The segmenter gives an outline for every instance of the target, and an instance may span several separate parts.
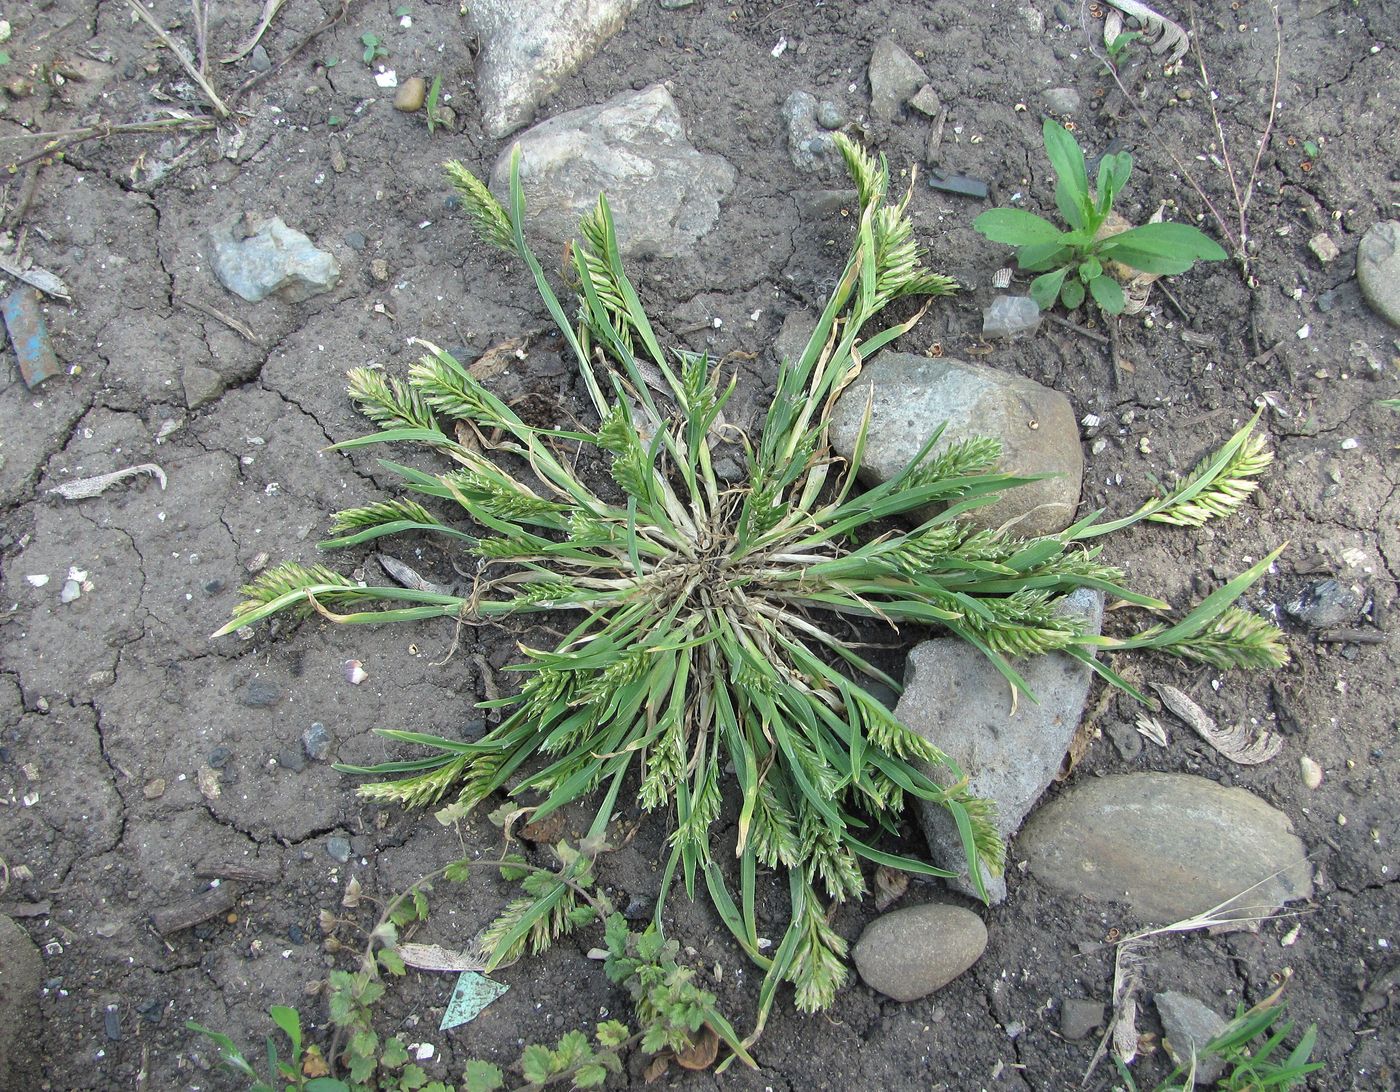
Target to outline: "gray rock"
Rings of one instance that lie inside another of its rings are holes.
[[[834,139],[829,132],[824,131],[818,125],[818,103],[814,96],[805,91],[794,90],[785,101],[782,112],[787,125],[789,152],[793,163],[800,170],[811,173],[835,171],[841,167],[842,160]]]
[[[190,364],[184,367],[181,373],[182,385],[187,407],[193,410],[217,400],[223,392],[224,386],[223,379],[217,371],[203,366]]]
[[[983,336],[987,338],[1013,338],[1020,335],[1034,332],[1041,324],[1041,310],[1034,300],[1027,296],[999,295],[983,312]]]
[[[1105,1007],[1103,1003],[1080,998],[1064,998],[1060,1008],[1060,1030],[1063,1037],[1072,1041],[1084,1038],[1097,1028],[1103,1025],[1105,1018]]]
[[[287,226],[279,216],[261,223],[249,237],[241,237],[241,219],[218,225],[211,230],[212,263],[216,276],[226,288],[249,302],[258,302],[275,293],[286,302],[301,302],[333,288],[340,277],[340,267],[332,255],[315,247],[307,236]]]
[[[909,102],[911,108],[931,118],[936,116],[941,111],[941,105],[938,95],[930,85],[925,84]]]
[[[249,681],[240,692],[237,699],[241,705],[256,708],[264,708],[273,706],[280,700],[281,694],[280,688],[268,679],[254,678]]]
[[[848,120],[844,109],[837,103],[830,100],[821,100],[817,106],[816,119],[819,125],[828,130],[837,130],[844,126]]]
[[[1145,921],[1169,923],[1204,912],[1230,900],[1234,906],[1265,914],[1292,900],[1306,898],[1312,893],[1311,871],[1302,842],[1292,833],[1288,817],[1243,789],[1224,787],[1193,774],[1135,773],[1082,781],[1065,794],[1037,811],[1021,834],[1016,847],[1037,879],[1051,890],[1066,896],[1127,903]]]
[[[502,0],[473,0],[469,7],[471,23],[480,43],[477,70],[477,90],[482,106],[483,124],[492,139],[505,136],[531,121],[538,104],[559,87],[564,79],[592,56],[599,46],[621,28],[640,0]]]
[[[1021,698],[1012,711],[1006,680],[982,653],[961,639],[948,637],[921,642],[907,660],[904,692],[895,711],[902,722],[941,749],[968,775],[971,792],[995,803],[997,830],[1007,843],[1057,773],[1081,716],[1090,683],[1091,670],[1068,655],[1056,653],[1014,663],[1040,704]],[[919,801],[918,813],[934,865],[965,874],[966,860],[956,825],[945,808]],[[1083,588],[1065,599],[1060,612],[1080,618],[1085,632],[1098,633],[1102,625],[1103,596]],[[982,878],[992,903],[1006,899],[1006,881],[984,870]],[[976,891],[965,875],[952,884],[970,895]],[[945,783],[949,780],[946,770],[929,770],[930,775]]]
[[[1125,760],[1132,761],[1140,756],[1144,747],[1143,738],[1134,725],[1124,721],[1116,721],[1107,725],[1105,730],[1119,754]]]
[[[857,191],[853,189],[814,189],[794,191],[793,197],[797,201],[800,213],[804,219],[823,219],[837,215],[844,209],[855,207],[858,199]]]
[[[1042,94],[1041,99],[1045,108],[1049,113],[1061,115],[1072,115],[1080,110],[1081,98],[1077,90],[1066,87],[1050,88]]]
[[[1047,473],[1056,476],[1007,491],[999,502],[969,513],[966,518],[973,526],[994,527],[1013,521],[1012,533],[1028,536],[1056,533],[1071,524],[1079,501],[1083,464],[1077,421],[1066,397],[1028,379],[950,358],[935,359],[916,355],[885,352],[869,363],[836,405],[831,428],[832,443],[839,454],[851,455],[870,391],[874,391],[871,422],[861,472],[865,481],[886,481],[904,469],[940,423],[948,423],[938,448],[973,436],[992,436],[1002,444],[1001,469],[1017,475]],[[920,510],[924,519],[936,513],[932,510]]]
[[[301,749],[290,746],[282,749],[277,756],[277,762],[280,767],[294,773],[300,772],[305,769],[306,758]]]
[[[315,761],[324,761],[328,758],[333,742],[333,736],[322,722],[314,722],[309,728],[302,733],[302,743],[306,756]]]
[[[1393,324],[1400,326],[1400,221],[1390,220],[1376,223],[1365,234],[1358,248],[1357,277],[1363,295],[1373,310]]]
[[[0,1086],[14,1089],[39,1087],[39,1002],[42,973],[42,961],[37,949],[27,933],[8,916],[0,915]]]
[[[1358,621],[1366,604],[1366,591],[1357,585],[1345,585],[1333,578],[1315,583],[1283,606],[1287,614],[1302,623],[1315,628],[1325,628],[1347,624]]]
[[[272,62],[265,48],[259,43],[253,47],[250,59],[250,66],[254,72],[261,73],[269,70],[272,66]]]
[[[1219,1079],[1225,1068],[1225,1062],[1218,1056],[1203,1054],[1204,1047],[1223,1032],[1228,1022],[1210,1007],[1192,996],[1174,991],[1164,991],[1154,994],[1154,1002],[1164,1027],[1164,1046],[1175,1064],[1188,1066],[1194,1053],[1196,1058],[1195,1081],[1199,1087],[1209,1087]]]
[[[926,84],[926,76],[922,68],[902,49],[889,39],[881,39],[875,45],[869,67],[869,77],[872,95],[871,112],[879,121],[892,122],[902,117],[902,107]]]
[[[599,193],[605,191],[616,222],[620,248],[624,256],[650,254],[669,258],[686,252],[715,226],[721,201],[734,187],[737,172],[724,158],[699,152],[688,142],[679,113],[667,89],[658,84],[639,92],[627,92],[599,105],[578,109],[543,122],[521,135],[521,176],[533,230],[558,245],[576,236],[578,220],[595,207]],[[508,198],[510,157],[507,151],[495,165],[491,184],[498,197]]]
[[[348,838],[336,834],[327,838],[325,847],[328,855],[334,860],[342,864],[348,862],[351,855],[351,844]]]
[[[987,946],[987,930],[979,916],[959,906],[931,903],[893,911],[878,918],[867,926],[851,953],[858,971],[866,985],[899,1002],[918,1000],[947,984],[974,964]]]

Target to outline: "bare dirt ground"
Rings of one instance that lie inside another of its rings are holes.
[[[0,400],[0,848],[11,872],[0,910],[17,917],[44,955],[37,1059],[18,1088],[234,1088],[184,1022],[192,1019],[260,1044],[269,1004],[295,1004],[320,1027],[325,1005],[305,992],[337,959],[322,950],[317,912],[337,906],[349,877],[388,895],[462,851],[456,831],[357,801],[354,780],[302,755],[301,733],[322,722],[340,762],[384,757],[376,726],[460,733],[522,633],[491,627],[455,635],[450,624],[348,632],[320,622],[211,643],[249,572],[267,561],[316,561],[327,513],[383,495],[373,461],[323,450],[365,430],[342,390],[346,368],[376,362],[401,375],[416,335],[470,354],[548,325],[524,278],[478,246],[449,200],[439,163],[452,156],[485,173],[509,142],[486,140],[476,119],[472,45],[455,0],[406,0],[413,25],[401,27],[393,2],[350,3],[348,17],[236,100],[237,119],[214,132],[114,133],[35,160],[40,134],[208,109],[176,62],[122,3],[39,0],[6,11],[16,31],[1,75],[0,162],[24,162],[4,181],[5,230],[73,293],[44,310],[63,374],[30,393],[6,351]],[[1327,575],[1364,585],[1370,606],[1342,640],[1284,619],[1294,663],[1270,679],[1139,661],[1121,666],[1188,691],[1222,723],[1250,719],[1284,734],[1284,753],[1264,767],[1237,768],[1177,730],[1167,748],[1131,746],[1136,708],[1119,696],[1089,705],[1098,737],[1072,777],[1129,770],[1191,771],[1247,788],[1288,813],[1318,868],[1315,905],[1249,933],[1162,942],[1143,968],[1148,989],[1181,988],[1223,1004],[1256,1001],[1286,977],[1292,1017],[1319,1026],[1317,1089],[1392,1089],[1400,1050],[1395,999],[1375,984],[1396,967],[1400,935],[1396,596],[1400,567],[1399,416],[1374,404],[1397,393],[1397,330],[1366,309],[1353,278],[1359,236],[1400,203],[1394,92],[1400,85],[1400,5],[1393,0],[1283,0],[1279,113],[1251,208],[1256,289],[1228,262],[1191,273],[1117,330],[1119,365],[1104,342],[1052,324],[1014,344],[981,342],[979,309],[1006,254],[969,227],[986,204],[916,187],[912,209],[935,266],[970,287],[934,309],[900,347],[976,359],[1052,386],[1104,423],[1086,437],[1085,505],[1122,510],[1228,435],[1264,394],[1278,461],[1249,512],[1212,533],[1140,527],[1108,547],[1138,587],[1184,606],[1285,539],[1290,549],[1249,599],[1270,612]],[[1078,135],[1093,150],[1120,139],[1139,162],[1124,211],[1141,218],[1169,200],[1182,220],[1206,211],[1166,151],[1175,149],[1223,212],[1233,210],[1205,90],[1192,59],[1173,77],[1138,59],[1127,104],[1091,52],[1094,13],[1047,0],[827,3],[703,0],[675,12],[651,1],[540,109],[541,117],[666,80],[698,149],[728,157],[740,176],[716,230],[682,258],[634,263],[633,276],[672,342],[752,354],[759,383],[777,367],[770,348],[786,314],[823,296],[849,227],[807,192],[841,182],[801,175],[790,161],[780,106],[794,87],[868,113],[867,61],[883,35],[919,56],[947,110],[942,162],[993,183],[993,201],[1050,206],[1038,125],[1045,88],[1079,91]],[[1012,849],[1010,900],[986,913],[991,945],[975,968],[925,1001],[897,1005],[854,983],[825,1018],[800,1017],[782,1003],[757,1051],[762,1070],[669,1078],[690,1087],[1038,1089],[1078,1087],[1094,1045],[1060,1036],[1057,1010],[1064,998],[1108,999],[1110,954],[1086,948],[1136,924],[1116,907],[1055,898],[1018,870]],[[456,1080],[466,1056],[512,1060],[519,1042],[551,1038],[626,1005],[585,958],[588,936],[502,973],[512,989],[469,1026],[437,1032],[451,979],[410,973],[381,1005],[383,1030],[436,1044],[432,1072]],[[340,286],[303,304],[243,303],[210,273],[208,228],[242,213],[280,215],[341,261]],[[1267,117],[1277,39],[1265,3],[1204,0],[1197,23],[1234,164],[1246,170]],[[673,927],[738,1025],[751,1013],[756,976],[707,909],[674,899]],[[400,76],[441,74],[459,124],[437,134],[393,107],[361,59],[363,33],[378,34]],[[501,904],[498,883],[440,891],[422,938],[461,947]],[[258,24],[258,2],[215,4],[207,34],[214,81],[227,97],[256,74],[249,62],[217,63]],[[512,382],[550,410],[580,405],[555,341],[538,336]],[[605,862],[603,876],[622,904],[654,898],[659,832]],[[232,908],[190,929],[159,936],[149,915],[198,895],[220,871],[237,892]],[[274,65],[338,7],[291,0],[262,41]],[[150,461],[167,474],[73,503],[48,492],[64,480]],[[929,123],[917,118],[863,130],[898,171],[923,161]],[[153,17],[191,43],[188,6],[159,0]],[[461,831],[468,853],[491,852],[498,832],[478,822]],[[425,544],[413,564],[450,581],[450,557]],[[845,907],[834,924],[853,939],[875,911]],[[90,588],[61,603],[70,567],[86,571]],[[1322,231],[1341,249],[1326,265],[1307,246]],[[1298,776],[1304,753],[1326,771],[1316,791]],[[1140,1081],[1166,1072],[1160,1051],[1139,1061]],[[362,661],[368,681],[346,682],[347,659]],[[327,853],[330,838],[350,840],[345,863]],[[355,553],[330,559],[346,572],[366,563]]]

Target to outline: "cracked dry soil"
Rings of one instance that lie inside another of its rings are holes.
[[[263,561],[314,561],[328,512],[378,498],[384,480],[370,457],[323,450],[364,430],[342,391],[345,368],[375,362],[401,374],[415,334],[470,354],[548,323],[521,274],[475,243],[448,200],[438,163],[456,156],[483,173],[508,143],[482,137],[472,90],[472,50],[455,2],[416,0],[406,29],[386,3],[351,3],[349,17],[240,100],[240,133],[113,135],[18,171],[3,192],[26,253],[67,280],[74,303],[44,306],[64,375],[28,393],[7,351],[0,400],[0,851],[12,872],[0,902],[42,949],[44,983],[34,1057],[14,1088],[234,1088],[185,1021],[226,1029],[257,1054],[270,1004],[296,1004],[320,1028],[325,1004],[305,991],[332,966],[315,925],[355,875],[367,891],[388,895],[462,851],[456,834],[423,817],[364,806],[329,763],[298,759],[302,731],[323,722],[340,762],[383,758],[376,725],[458,733],[523,634],[510,627],[337,630],[322,621],[211,643],[249,571]],[[1137,584],[1183,607],[1283,539],[1292,545],[1250,603],[1270,612],[1325,575],[1366,584],[1372,606],[1347,642],[1285,620],[1293,665],[1274,676],[1226,675],[1146,659],[1119,663],[1136,680],[1168,681],[1193,695],[1221,722],[1247,719],[1284,734],[1284,752],[1266,767],[1235,768],[1177,727],[1167,748],[1119,746],[1139,711],[1117,694],[1090,701],[1094,740],[1072,777],[1137,769],[1191,771],[1247,788],[1288,813],[1319,871],[1315,904],[1251,933],[1171,939],[1150,951],[1145,988],[1191,991],[1223,1008],[1257,1000],[1286,975],[1293,1018],[1319,1026],[1317,1089],[1394,1088],[1397,1044],[1395,999],[1365,991],[1397,966],[1400,731],[1393,696],[1400,517],[1395,456],[1400,420],[1374,404],[1396,394],[1396,333],[1362,304],[1353,276],[1356,241],[1396,207],[1393,89],[1400,84],[1400,4],[1283,0],[1281,107],[1252,208],[1257,290],[1226,264],[1174,279],[1143,320],[1121,323],[1118,368],[1105,344],[1053,324],[1013,345],[981,343],[979,309],[1006,254],[969,228],[982,204],[916,187],[911,208],[934,265],[970,287],[934,308],[901,348],[977,358],[1055,387],[1104,424],[1086,432],[1085,506],[1120,510],[1221,441],[1267,391],[1278,463],[1242,516],[1202,533],[1140,526],[1107,546]],[[1120,138],[1139,161],[1124,211],[1141,218],[1167,200],[1185,220],[1204,211],[1164,149],[1176,147],[1223,210],[1231,201],[1198,71],[1137,63],[1130,85],[1155,134],[1110,85],[1080,25],[1062,25],[1050,0],[827,3],[703,0],[675,12],[651,1],[540,109],[541,117],[666,79],[699,149],[728,157],[740,174],[715,231],[681,259],[634,263],[633,274],[664,336],[695,349],[752,354],[745,375],[756,392],[775,374],[771,346],[786,314],[821,300],[850,227],[810,192],[842,183],[798,174],[789,158],[779,108],[801,86],[861,117],[869,106],[864,67],[876,38],[888,34],[922,61],[948,112],[942,162],[992,182],[995,200],[1050,204],[1036,105],[1045,87],[1072,86],[1083,96],[1078,131],[1092,149]],[[671,1078],[686,1087],[1033,1089],[1077,1088],[1093,1045],[1059,1036],[1061,1000],[1109,997],[1111,957],[1092,944],[1135,924],[1120,908],[1054,898],[1018,869],[1012,849],[1009,902],[986,912],[991,945],[972,970],[927,1000],[899,1006],[853,983],[825,1019],[778,1010],[758,1050],[762,1071]],[[18,13],[8,76],[80,57],[83,76],[57,84],[38,71],[0,113],[0,151],[8,163],[38,148],[25,134],[202,106],[173,59],[121,4],[43,0]],[[512,989],[472,1025],[438,1034],[449,978],[410,973],[381,1006],[381,1030],[435,1043],[434,1073],[456,1078],[466,1056],[513,1059],[517,1042],[555,1038],[626,1004],[586,959],[588,935],[501,973]],[[209,271],[206,228],[243,212],[281,215],[342,262],[339,288],[301,305],[245,304],[222,290]],[[1267,112],[1275,39],[1266,7],[1200,3],[1200,31],[1236,164],[1247,163]],[[756,978],[706,907],[674,899],[671,924],[738,1025],[750,1014]],[[420,117],[396,113],[358,58],[363,32],[382,38],[400,75],[441,73],[461,124],[430,138]],[[500,389],[554,418],[584,412],[556,340],[541,334]],[[423,938],[461,947],[503,901],[497,883],[438,891]],[[601,870],[621,904],[653,897],[663,832],[649,828]],[[219,874],[236,892],[229,911],[163,938],[149,915],[198,895]],[[77,503],[47,493],[55,483],[145,461],[164,467],[168,489],[144,479]],[[335,10],[327,0],[286,4],[262,42],[275,62]],[[928,122],[916,117],[863,134],[901,172],[924,157]],[[209,23],[211,59],[248,35],[262,4],[219,3]],[[453,558],[427,541],[392,547],[432,579],[453,581]],[[153,15],[189,42],[188,8],[159,0]],[[852,939],[874,914],[869,905],[841,907],[835,927]],[[57,595],[70,567],[86,570],[92,588],[67,605]],[[478,822],[460,832],[471,854],[494,849],[496,830]],[[1342,257],[1323,266],[1306,243],[1328,232]],[[252,70],[210,61],[220,87],[239,86]],[[1312,792],[1297,774],[1304,753],[1326,771]],[[1138,1062],[1140,1083],[1166,1071],[1159,1050]],[[384,580],[366,554],[330,559]],[[329,836],[350,840],[348,863],[327,855]],[[246,322],[251,342],[198,305]],[[358,688],[342,672],[352,657],[369,673]]]

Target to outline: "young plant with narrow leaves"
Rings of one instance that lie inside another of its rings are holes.
[[[457,465],[441,475],[386,461],[419,499],[402,498],[339,513],[327,548],[348,548],[405,531],[444,536],[477,558],[475,586],[462,595],[412,588],[363,586],[319,566],[279,565],[250,584],[225,633],[285,611],[314,612],[348,625],[436,618],[484,624],[548,611],[579,619],[552,648],[523,647],[518,693],[482,704],[504,718],[477,741],[386,729],[388,739],[424,748],[423,755],[355,770],[383,778],[360,789],[367,799],[418,806],[449,800],[439,818],[458,819],[500,790],[522,799],[535,821],[594,792],[601,796],[585,842],[602,840],[626,782],[645,809],[674,811],[655,922],[677,881],[691,898],[702,884],[724,923],[762,971],[757,1036],[782,984],[792,982],[799,1009],[826,1008],[846,979],[845,942],[829,920],[835,905],[865,893],[864,867],[880,865],[936,877],[947,872],[879,845],[897,831],[910,798],[947,808],[960,833],[974,883],[1003,862],[990,811],[947,755],[899,721],[866,684],[900,685],[863,656],[847,625],[940,627],[976,646],[1019,692],[1027,689],[1014,660],[1061,649],[1141,698],[1096,652],[1147,647],[1224,666],[1274,666],[1285,659],[1277,631],[1232,604],[1272,563],[1272,553],[1177,622],[1121,639],[1087,633],[1055,607],[1077,588],[1097,589],[1154,612],[1168,604],[1122,587],[1120,572],[1100,559],[1093,537],[1148,518],[1188,524],[1228,513],[1267,460],[1246,425],[1219,456],[1131,516],[1101,525],[1096,512],[1059,535],[1028,539],[972,527],[960,518],[1028,480],[996,472],[997,444],[981,438],[937,448],[941,428],[900,475],[868,489],[858,480],[869,412],[849,461],[833,456],[827,433],[833,405],[867,358],[916,325],[920,308],[887,325],[876,320],[896,302],[951,293],[954,282],[924,268],[903,197],[890,199],[888,165],[836,135],[859,194],[855,241],[831,296],[800,356],[781,362],[772,403],[758,436],[742,435],[721,417],[736,383],[703,353],[663,349],[621,262],[611,210],[601,196],[570,253],[578,308],[571,319],[527,243],[518,149],[512,165],[509,210],[460,164],[448,173],[481,237],[522,260],[575,359],[597,422],[562,430],[528,424],[450,355],[430,344],[403,384],[364,369],[351,374],[351,394],[380,430],[339,448],[410,442],[438,451]],[[542,882],[524,895],[548,912],[516,911],[492,953],[551,937],[568,892]],[[786,877],[791,920],[775,948],[760,944],[756,911],[760,870]],[[717,447],[738,443],[748,472],[742,483],[721,482],[714,469]],[[610,467],[611,482],[587,479],[575,470],[587,448]],[[722,853],[715,835],[726,807],[738,834]],[[455,503],[467,521],[460,527],[427,506]],[[906,525],[913,513],[941,504],[941,514]]]
[[[1104,155],[1099,162],[1095,190],[1090,190],[1084,153],[1073,135],[1055,121],[1046,118],[1043,127],[1044,146],[1056,177],[1055,202],[1070,230],[1064,231],[1043,217],[1021,209],[992,209],[975,218],[973,228],[992,241],[1015,246],[1020,269],[1041,274],[1032,281],[1029,294],[1043,311],[1053,306],[1057,299],[1073,311],[1089,296],[1107,314],[1122,314],[1126,303],[1122,286],[1112,273],[1114,263],[1148,274],[1178,274],[1187,272],[1197,261],[1222,261],[1228,256],[1220,246],[1193,226],[1171,222],[1149,223],[1110,235],[1103,231],[1116,199],[1132,174],[1133,160],[1127,151]]]

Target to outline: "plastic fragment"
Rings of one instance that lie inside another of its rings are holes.
[[[945,172],[930,168],[930,188],[944,192],[979,199],[986,199],[989,195],[989,185],[982,179],[956,172]]]
[[[494,981],[475,971],[464,971],[459,977],[440,1023],[439,1030],[445,1031],[474,1020],[483,1010],[510,989],[507,984]]]
[[[38,294],[28,285],[15,288],[0,304],[6,326],[17,357],[24,384],[32,390],[59,372],[59,366],[40,311]]]
[[[1041,324],[1041,310],[1033,299],[1027,296],[1002,295],[995,298],[983,312],[983,337],[1013,338],[1023,334],[1033,333]]]

